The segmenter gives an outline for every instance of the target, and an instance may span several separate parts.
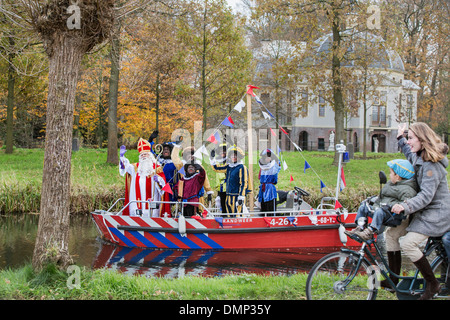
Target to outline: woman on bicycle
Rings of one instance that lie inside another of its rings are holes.
[[[422,274],[427,283],[426,289],[420,300],[430,299],[440,290],[440,286],[434,274],[428,261],[418,246],[429,237],[438,237],[450,230],[450,195],[446,176],[448,163],[447,155],[448,147],[430,127],[424,123],[418,122],[411,125],[408,131],[408,140],[403,135],[407,125],[400,125],[397,137],[399,146],[406,157],[414,165],[419,191],[416,196],[392,207],[392,212],[398,214],[403,211],[405,215],[413,214],[410,224],[395,232],[395,237],[386,233],[386,239],[387,251],[398,251],[402,249]],[[399,241],[400,236],[407,234]]]

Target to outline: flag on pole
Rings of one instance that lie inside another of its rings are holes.
[[[168,192],[168,193],[173,195],[173,192],[169,184],[170,183],[166,183],[164,187],[162,189],[163,191]]]
[[[262,112],[262,113],[265,119],[271,119],[271,118],[269,114],[263,111]]]
[[[220,136],[219,132],[215,132],[214,134],[210,136],[207,140],[208,141],[212,143],[216,144],[222,140],[220,140]]]
[[[311,168],[311,167],[307,161],[305,159],[304,169],[304,173],[306,173],[306,170],[310,168]]]
[[[290,175],[290,182],[294,181],[293,177],[294,176]]]
[[[283,168],[285,172],[288,168],[286,161],[283,161]]]
[[[227,117],[223,120],[221,124],[233,128],[234,122],[231,117],[232,116],[229,116]]]
[[[178,174],[179,173],[183,175],[185,175],[185,173],[184,166],[183,166],[178,170]]]
[[[205,146],[206,145],[202,145],[198,150],[202,153],[206,155],[207,156],[209,156],[209,154]]]
[[[336,210],[343,207],[337,199],[335,205],[334,209]]]
[[[256,102],[262,105],[262,101],[260,100],[258,96],[254,95]]]
[[[272,128],[269,128],[271,132],[271,133],[275,138],[277,136],[275,132],[274,132]]]
[[[301,152],[303,150],[294,142],[292,142],[294,146],[297,150]]]
[[[275,119],[274,115],[265,107],[265,109],[267,113],[271,118]]]
[[[246,93],[254,97],[255,97],[255,95],[253,91],[255,89],[259,89],[261,88],[252,85],[248,85],[248,89]]]
[[[322,182],[324,181],[320,180],[320,192],[323,193],[322,189],[326,187],[326,185]]]
[[[239,113],[242,112],[243,107],[245,107],[245,102],[241,99],[236,105],[234,108],[234,110],[238,111]]]
[[[199,149],[195,151],[194,156],[194,157],[198,159],[202,159],[202,151]]]
[[[340,191],[342,191],[346,186],[346,184],[344,172],[344,168],[342,166],[341,168],[340,183]]]
[[[280,130],[287,135],[289,134],[280,126],[279,125]]]

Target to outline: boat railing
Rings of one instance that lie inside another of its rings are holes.
[[[336,201],[336,198],[334,197],[323,197],[317,209],[320,210],[328,208],[332,208],[334,209]],[[330,201],[330,203],[327,203],[327,201]]]
[[[222,213],[220,208],[216,208],[206,207],[202,202],[193,202],[163,201],[153,201],[133,200],[126,204],[120,211],[116,212],[110,211],[121,201],[125,198],[120,198],[114,202],[107,211],[100,210],[96,212],[108,213],[114,215],[122,215],[124,210],[133,203],[138,203],[147,204],[150,210],[159,208],[162,204],[169,204],[174,206],[173,211],[178,215],[184,215],[184,205],[188,204],[191,205],[198,205],[206,217],[215,218],[213,217],[234,218],[270,217],[283,217],[290,216],[335,214],[338,212],[334,209],[334,205],[326,203],[326,201],[335,201],[335,197],[324,197],[317,208],[300,209],[295,207],[289,208],[281,208],[274,211],[268,211],[262,212],[258,209],[250,211],[238,213]]]

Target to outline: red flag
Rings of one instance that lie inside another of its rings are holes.
[[[337,199],[335,205],[334,209],[336,210],[343,207]]]
[[[167,182],[164,187],[162,189],[163,191],[168,192],[168,193],[173,195],[173,192],[169,184]]]
[[[251,85],[246,86],[248,87],[247,94],[250,94],[251,96],[255,96],[254,92],[253,94],[253,89],[259,89],[261,88]]]
[[[294,181],[292,174],[290,177],[290,182]]]
[[[283,133],[285,133],[287,136],[288,134],[280,125],[279,127]]]
[[[344,170],[342,166],[341,169],[340,184],[340,188],[341,192],[346,186],[346,182],[345,179]]]
[[[269,128],[271,132],[271,133],[275,138],[276,136],[276,135],[274,131],[273,132],[272,128]]]
[[[216,132],[216,133],[210,136],[207,140],[208,141],[213,143],[216,144],[219,142],[220,142],[220,137],[219,132]]]

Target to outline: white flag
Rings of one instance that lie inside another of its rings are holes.
[[[270,115],[267,113],[263,111],[262,112],[265,119],[271,119]]]
[[[198,150],[199,151],[207,156],[209,156],[209,154],[205,146],[206,145],[202,145]]]
[[[201,149],[199,149],[194,153],[194,157],[201,160],[202,158],[202,154]]]
[[[302,150],[294,141],[293,143],[294,147],[299,151],[301,152]]]
[[[245,106],[245,102],[241,99],[236,105],[234,108],[234,110],[236,110],[240,113]]]
[[[286,161],[283,161],[283,167],[284,171],[286,171],[288,167]]]

